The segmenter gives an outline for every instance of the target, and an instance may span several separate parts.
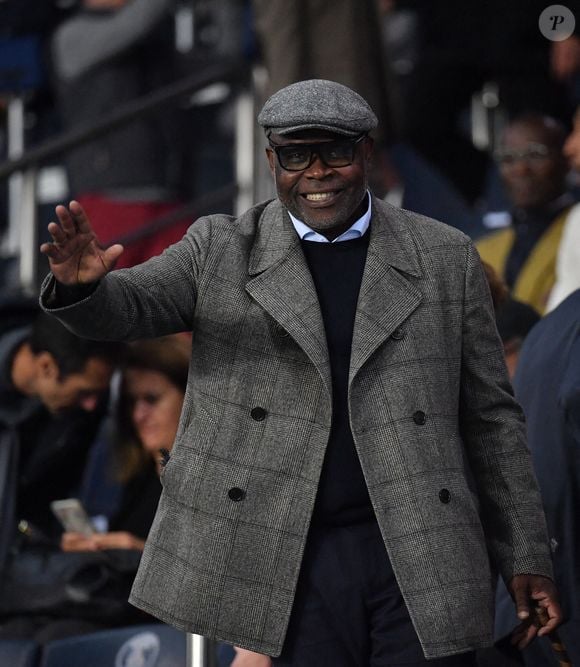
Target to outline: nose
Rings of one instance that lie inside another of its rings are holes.
[[[145,401],[141,400],[137,400],[134,405],[132,413],[133,420],[136,425],[140,424],[146,419],[149,412],[149,406]]]
[[[322,179],[328,175],[329,173],[333,171],[333,167],[328,167],[322,160],[316,151],[314,154],[314,159],[310,166],[305,170],[305,175],[309,178],[318,179],[316,180]]]
[[[525,158],[519,158],[515,160],[509,165],[508,169],[509,173],[513,176],[524,176],[529,174],[532,170],[529,163]]]

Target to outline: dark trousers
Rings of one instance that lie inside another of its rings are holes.
[[[426,661],[395,578],[376,521],[354,526],[312,530],[309,539],[287,635],[282,655],[272,661],[275,667],[385,667],[395,666],[470,667],[476,665],[474,653],[466,653],[446,658]]]

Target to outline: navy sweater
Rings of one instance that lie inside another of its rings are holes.
[[[346,525],[372,519],[374,515],[350,427],[348,411],[348,378],[352,339],[357,302],[365,264],[370,234],[367,232],[362,238],[334,243],[325,243],[302,241],[302,246],[317,292],[325,328],[332,375],[333,407],[332,426],[320,481],[313,519],[314,525]]]

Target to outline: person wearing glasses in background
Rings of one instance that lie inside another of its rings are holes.
[[[556,292],[550,297],[557,279],[557,257],[570,212],[574,204],[574,197],[568,192],[566,179],[568,167],[563,151],[566,134],[565,128],[556,120],[536,114],[529,114],[513,120],[504,132],[497,155],[502,182],[512,206],[510,226],[491,233],[478,240],[477,247],[482,259],[490,264],[508,286],[514,298],[532,306],[541,314],[557,306]]]
[[[192,329],[192,355],[186,396],[174,447],[160,478],[164,488],[132,592],[133,604],[182,629],[272,656],[273,666],[474,666],[475,649],[492,643],[493,590],[489,554],[514,597],[521,624],[514,639],[521,646],[555,628],[561,620],[539,494],[525,444],[523,415],[511,392],[486,279],[475,248],[467,236],[449,226],[384,203],[367,190],[376,116],[363,98],[345,86],[323,79],[290,84],[270,97],[257,117],[269,140],[267,155],[279,198],[256,205],[237,218],[218,214],[196,220],[183,239],[159,256],[131,269],[111,270],[122,247],[101,248],[80,205],[57,206],[58,221],[49,225],[52,242],[41,246],[52,267],[41,292],[41,305],[83,335],[126,340]],[[550,621],[538,631],[532,612],[534,604],[544,607]]]

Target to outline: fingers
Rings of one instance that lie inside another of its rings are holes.
[[[553,631],[563,621],[563,613],[558,600],[558,594],[555,585],[551,580],[544,578],[536,578],[534,589],[531,594],[531,598],[535,601],[536,607],[536,614],[540,621],[541,628],[538,634],[543,636]]]
[[[529,619],[531,611],[529,601],[529,594],[527,578],[517,576],[512,579],[512,583],[511,590],[516,608],[517,617],[521,620]]]
[[[113,532],[94,535],[92,538],[95,548],[99,550],[114,549],[144,549],[144,541],[128,532],[120,531],[122,532]]]
[[[58,259],[60,255],[60,249],[53,243],[43,243],[40,247],[40,252],[45,255],[49,257],[49,259],[54,260]]]
[[[58,219],[60,223],[60,230],[64,232],[65,238],[73,237],[79,233],[90,233],[92,230],[89,220],[83,208],[78,202],[74,200],[70,202],[68,209],[65,205],[58,205],[55,210]],[[48,226],[55,225],[58,227],[55,222]]]
[[[83,208],[77,201],[74,200],[69,203],[69,210],[72,215],[77,228],[79,232],[84,233],[89,233],[93,231],[88,218]]]
[[[50,222],[48,226],[48,230],[52,238],[54,243],[58,244],[62,244],[67,240],[67,236],[63,230],[59,225],[54,222]]]
[[[66,243],[68,237],[60,225],[54,222],[50,222],[47,229],[52,238],[52,243],[43,243],[40,247],[40,251],[51,259],[55,260],[60,258],[62,246]]]
[[[518,618],[523,621],[512,633],[511,643],[521,650],[527,646],[536,635],[541,636],[547,635],[555,630],[562,620],[562,611],[558,602],[557,590],[552,580],[546,577],[535,575],[516,575],[507,584],[509,590],[513,597]]]
[[[61,231],[64,232],[65,238],[76,235],[77,231],[75,222],[68,208],[63,205],[57,205],[55,210],[60,226]],[[50,223],[54,228],[55,223]]]
[[[96,548],[91,538],[89,538],[79,533],[64,533],[61,539],[61,549],[64,551],[95,551]]]
[[[534,638],[538,632],[538,628],[534,623],[526,622],[521,624],[513,631],[512,635],[511,644],[515,646],[520,650],[523,650]]]
[[[542,625],[538,632],[539,636],[547,635],[555,630],[562,620],[563,614],[559,604],[555,600],[548,598],[539,602],[541,609],[541,613],[538,614]]]

